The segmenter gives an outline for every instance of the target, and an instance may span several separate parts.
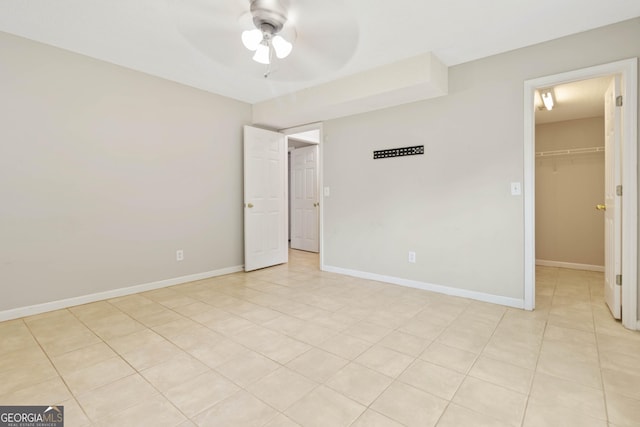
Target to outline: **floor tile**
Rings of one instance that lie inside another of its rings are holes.
[[[375,411],[368,409],[350,426],[353,427],[402,427],[402,424],[399,423]]]
[[[157,390],[138,374],[134,374],[88,392],[77,395],[78,402],[92,421],[98,421],[104,417],[116,411],[120,411],[152,398],[158,394]]]
[[[25,388],[39,384],[47,380],[58,377],[57,372],[48,360],[43,361],[45,362],[26,363],[22,368],[5,371],[2,375],[2,381],[0,381],[0,396],[12,393]]]
[[[140,372],[144,377],[160,391],[165,391],[197,376],[209,370],[208,367],[189,355],[181,354],[144,370]]]
[[[378,372],[356,363],[350,363],[330,378],[324,385],[366,406],[370,405],[393,381],[393,379]]]
[[[531,392],[530,402],[533,398],[538,404],[553,404],[572,409],[576,412],[595,418],[606,420],[604,397],[602,390],[585,386],[576,382],[556,377],[539,372],[535,376]]]
[[[88,427],[92,425],[90,420],[84,412],[76,400],[72,398],[62,401],[56,401],[55,403],[59,406],[64,406],[64,417],[65,425],[77,427]],[[34,400],[29,403],[33,404]]]
[[[371,343],[375,343],[379,341],[391,332],[393,332],[391,328],[378,325],[370,323],[365,321],[361,321],[343,331],[344,334],[350,335],[369,342]]]
[[[283,367],[269,374],[247,388],[252,394],[276,409],[283,411],[302,398],[317,386],[318,384],[295,372],[285,367]]]
[[[265,423],[264,427],[301,427],[300,425],[292,420],[288,417],[281,413],[277,415],[266,424]]]
[[[462,384],[456,393],[452,401],[459,405],[515,426],[521,423],[524,412],[527,396],[473,377],[467,377]]]
[[[251,351],[229,339],[225,338],[213,345],[205,343],[200,346],[194,346],[187,351],[194,357],[211,368],[215,368],[243,354],[250,352]]]
[[[170,401],[188,417],[192,417],[234,394],[240,390],[238,386],[215,372],[208,371],[200,375],[177,385],[169,389],[164,392],[165,397]]]
[[[160,395],[156,395],[151,398],[138,403],[121,411],[113,412],[98,420],[93,424],[97,427],[108,427],[116,425],[120,426],[143,427],[163,427],[161,426],[172,427],[186,421],[185,416],[178,411],[173,405]]]
[[[412,335],[399,331],[394,331],[382,339],[378,344],[380,345],[408,355],[413,357],[417,357],[424,352],[426,348],[432,341],[432,340]]]
[[[277,415],[277,411],[245,391],[240,391],[198,415],[193,419],[198,426],[205,427],[234,426],[259,427],[264,425]]]
[[[70,390],[75,394],[82,393],[107,384],[130,375],[134,373],[133,368],[120,358],[114,357],[63,375],[63,377]]]
[[[484,349],[490,338],[490,336],[486,336],[467,331],[449,329],[441,334],[437,339],[438,342],[449,346],[478,354]]]
[[[338,334],[318,345],[318,347],[341,357],[348,360],[353,360],[373,345],[372,343],[349,335]]]
[[[636,400],[640,400],[640,376],[629,372],[623,372],[615,370],[603,369],[602,372],[605,390],[608,392],[614,392]]]
[[[531,384],[533,377],[534,371],[504,362],[492,359],[484,356],[480,356],[475,363],[469,373],[470,376],[490,382],[523,394],[528,394],[530,389]]]
[[[591,417],[576,410],[552,403],[543,403],[535,399],[530,399],[528,403],[524,420],[523,427],[569,426],[592,427],[607,427],[607,422],[603,420]]]
[[[319,271],[317,254],[291,251],[289,263],[251,273],[236,273],[0,323],[0,403],[31,404],[34,400],[65,405],[68,423],[82,427],[105,425],[164,425],[190,427],[199,425],[259,425],[287,427],[310,424],[368,426],[437,425],[596,426],[620,427],[640,425],[640,333],[626,330],[611,315],[603,300],[602,273],[537,267],[536,310],[531,312]]]
[[[52,378],[0,396],[0,401],[2,405],[31,405],[35,402],[43,403],[48,402],[52,404],[64,401],[72,398],[70,391],[60,377],[57,376]]]
[[[370,408],[398,422],[407,426],[416,426],[427,427],[434,426],[447,406],[447,401],[400,382],[395,381],[370,407]]]
[[[214,368],[220,373],[242,387],[246,387],[256,382],[270,373],[278,369],[280,365],[273,361],[253,351],[248,351]]]
[[[438,342],[434,342],[423,352],[420,358],[424,360],[456,371],[462,373],[466,373],[470,369],[477,357],[475,353],[470,352],[445,345]]]
[[[132,367],[138,371],[142,371],[143,370],[164,362],[173,358],[184,354],[183,350],[182,350],[170,342],[164,340],[159,342],[151,344],[147,346],[142,346],[135,350],[122,354],[122,358],[126,360]]]
[[[165,341],[163,337],[148,328],[143,330],[127,335],[107,340],[108,345],[120,354],[121,354],[133,351],[141,347],[160,342]]]
[[[559,358],[555,355],[543,351],[540,355],[537,368],[539,372],[571,380],[593,388],[602,388],[602,379],[600,369],[597,363],[585,362],[569,358]]]
[[[325,351],[315,348],[313,348],[287,364],[286,366],[314,381],[319,383],[323,383],[348,363],[346,359],[341,358]]]
[[[632,399],[626,396],[613,392],[606,392],[606,404],[609,421],[618,426],[628,426],[628,427],[640,425],[640,400]]]
[[[106,360],[116,357],[117,355],[112,349],[103,342],[97,343],[83,348],[59,355],[51,357],[53,363],[58,371],[63,374],[70,374],[76,371]]]
[[[508,427],[512,425],[486,415],[479,413],[458,405],[451,403],[447,408],[438,422],[437,427],[460,427],[464,426],[485,427]]]
[[[336,427],[349,426],[365,411],[365,407],[346,397],[334,391],[323,386],[320,386],[296,403],[284,413],[300,424],[306,427],[324,427],[329,426]]]
[[[382,346],[375,345],[355,359],[356,362],[375,370],[389,377],[394,378],[401,374],[415,359],[414,358]]]
[[[464,375],[452,370],[421,360],[416,360],[413,364],[406,369],[398,379],[403,382],[447,400],[451,399],[464,379]]]

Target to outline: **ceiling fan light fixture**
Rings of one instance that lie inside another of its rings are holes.
[[[270,65],[270,49],[269,45],[265,43],[261,43],[257,48],[253,57],[253,60],[261,64]]]
[[[284,26],[287,21],[287,11],[280,0],[251,0],[250,7],[250,11],[255,29],[244,31],[242,34],[242,42],[247,49],[254,51],[253,60],[261,64],[269,65],[273,62],[274,56],[280,59],[286,58],[291,52],[293,47],[292,43],[277,33],[283,30]],[[285,34],[294,35],[292,39],[295,39],[295,32],[291,29],[287,29]],[[271,72],[270,66],[264,76],[267,77]]]
[[[290,54],[292,50],[293,45],[281,36],[277,35],[272,39],[272,44],[275,51],[276,56],[280,59],[286,58]]]
[[[242,36],[242,41],[245,47],[249,50],[253,51],[257,50],[263,40],[263,36],[262,32],[258,29],[249,30],[243,31]]]

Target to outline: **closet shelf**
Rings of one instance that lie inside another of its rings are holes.
[[[536,158],[557,156],[566,155],[583,154],[604,152],[606,148],[602,147],[590,147],[588,148],[581,148],[561,150],[548,151],[540,152],[536,152]]]

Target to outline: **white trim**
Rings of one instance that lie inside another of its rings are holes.
[[[596,265],[585,264],[555,261],[548,260],[536,259],[536,265],[543,266],[564,268],[576,270],[584,270],[589,271],[604,272],[604,266]]]
[[[638,223],[638,158],[637,145],[638,105],[638,58],[632,58],[624,60],[524,81],[524,181],[524,297],[526,309],[533,309],[535,301],[535,206],[534,202],[535,188],[535,150],[534,93],[537,88],[545,87],[582,80],[618,74],[622,76],[624,104],[623,113],[623,173],[622,182],[624,193],[622,216],[623,231],[622,248],[622,274],[623,278],[622,293],[622,322],[625,327],[631,329],[638,329],[637,297]]]
[[[406,279],[353,270],[330,266],[325,266],[324,271],[330,272],[371,280],[382,282],[444,294],[454,296],[460,297],[522,309],[525,302],[521,299],[506,297],[468,290]]]
[[[243,271],[244,266],[235,266],[228,268],[190,275],[122,288],[60,300],[2,311],[0,311],[0,321],[4,321],[61,309],[94,302],[125,296],[138,293],[167,287],[190,282],[229,274]]]

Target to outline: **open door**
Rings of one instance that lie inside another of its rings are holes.
[[[318,179],[318,145],[295,149],[291,153],[291,171],[292,175],[291,186],[291,217],[291,248],[314,252],[319,252],[319,208]]]
[[[618,186],[622,183],[620,171],[621,165],[621,108],[616,105],[620,90],[620,76],[615,76],[605,94],[605,197],[604,206],[599,204],[597,208],[605,211],[605,273],[604,284],[605,300],[611,311],[614,318],[621,319],[621,284],[618,279],[621,273],[621,198],[617,193]]]
[[[285,136],[280,133],[244,125],[244,226],[245,272],[288,262],[287,233],[288,220],[287,215],[287,153]]]

